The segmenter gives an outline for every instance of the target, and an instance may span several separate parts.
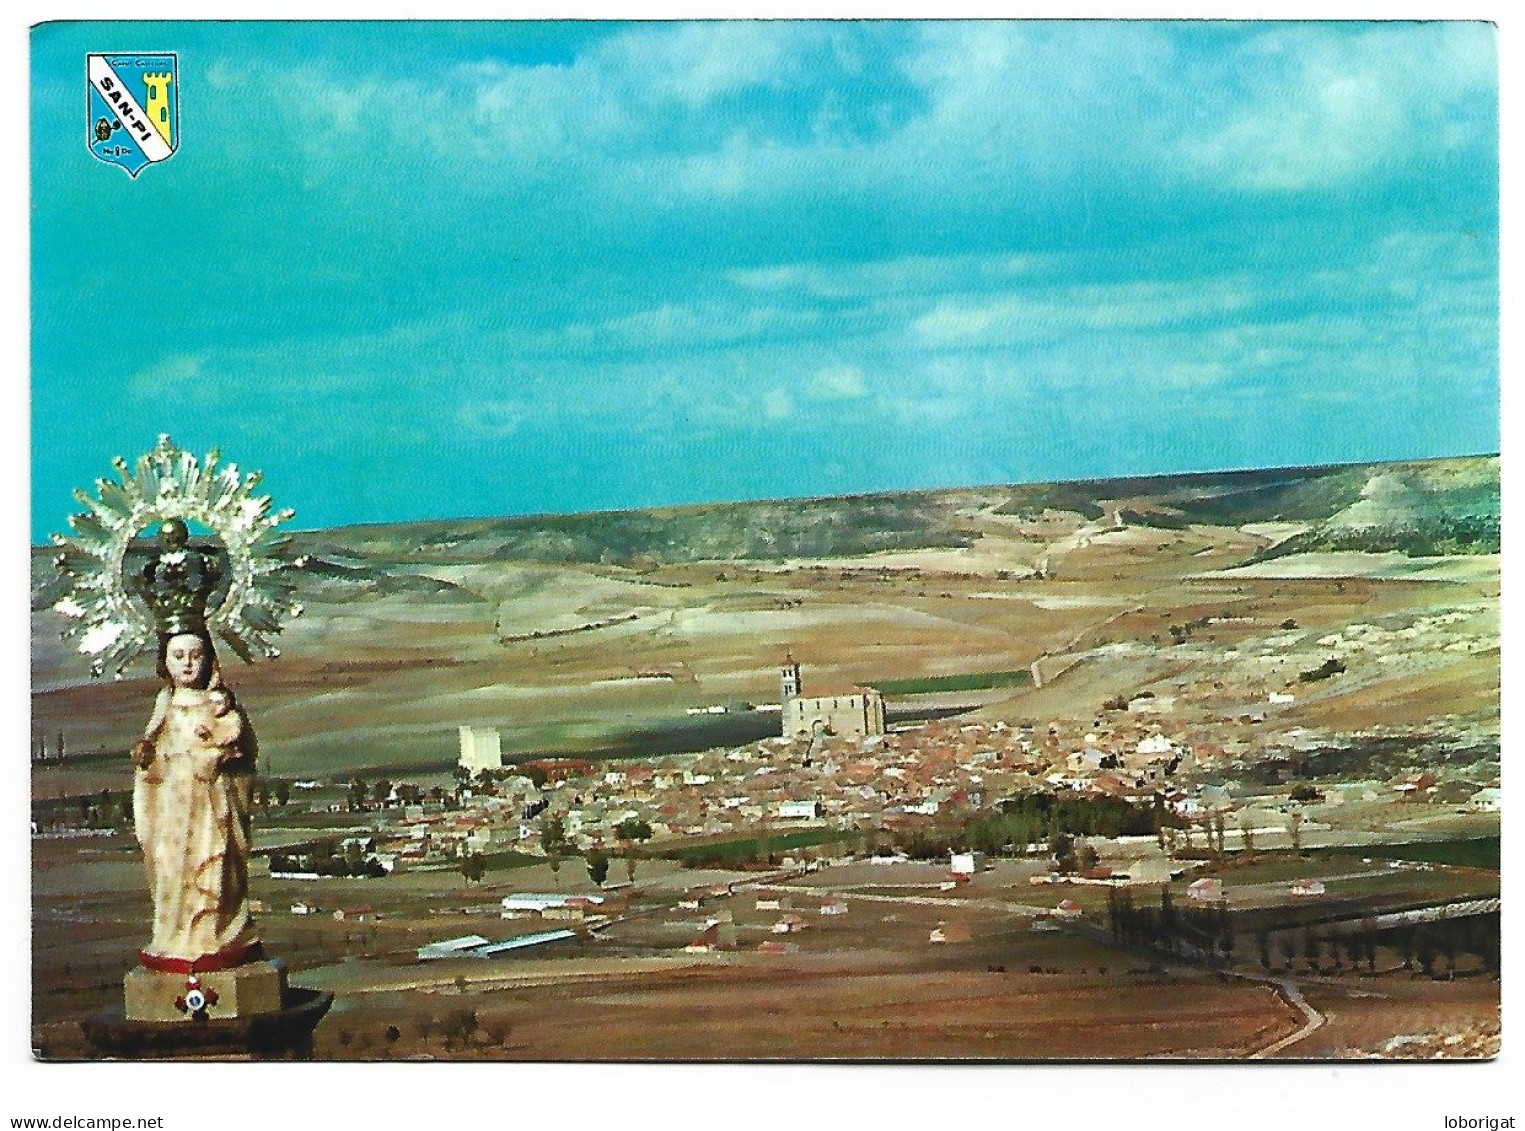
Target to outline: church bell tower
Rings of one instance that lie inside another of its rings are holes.
[[[792,656],[792,652],[787,652],[785,660],[781,670],[780,683],[781,706],[786,709],[790,700],[799,696],[801,689],[800,667]]]

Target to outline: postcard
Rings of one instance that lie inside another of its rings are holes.
[[[31,1046],[38,1060],[1057,1062],[1491,1059],[1500,1052],[1500,535],[1498,66],[1495,28],[1483,22],[713,20],[691,21],[41,23],[31,32]]]

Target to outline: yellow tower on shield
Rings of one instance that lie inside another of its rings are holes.
[[[145,74],[144,79],[148,93],[146,111],[150,122],[168,146],[173,148],[174,144],[172,135],[173,123],[170,116],[169,101],[169,87],[174,80],[173,74],[168,73],[160,74]]]

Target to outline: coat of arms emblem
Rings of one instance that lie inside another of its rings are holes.
[[[87,146],[98,159],[121,167],[134,177],[150,164],[167,160],[179,145],[177,56],[173,53],[121,53],[87,55]]]

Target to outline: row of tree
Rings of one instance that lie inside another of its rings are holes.
[[[883,834],[864,834],[866,852],[889,846],[913,859],[930,860],[947,857],[950,852],[974,851],[989,856],[1025,856],[1045,849],[1062,871],[1084,870],[1095,866],[1095,857],[1082,858],[1089,848],[1080,838],[1155,835],[1164,843],[1164,835],[1184,823],[1157,798],[1153,805],[1139,805],[1114,797],[1062,797],[1044,793],[1027,793],[1002,801],[997,806],[977,811],[962,820]]]
[[[320,876],[341,878],[352,877],[381,878],[389,874],[375,855],[350,845],[344,852],[337,852],[332,844],[318,845],[306,853],[272,853],[268,859],[271,873],[312,873]]]
[[[1108,909],[1109,929],[1115,938],[1127,945],[1141,945],[1197,960],[1218,964],[1230,962],[1234,953],[1235,933],[1231,915],[1222,902],[1176,907],[1169,885],[1161,887],[1158,906],[1135,905],[1132,891],[1125,888],[1109,889]]]
[[[1460,958],[1473,957],[1481,970],[1497,976],[1501,963],[1500,916],[1496,913],[1379,928],[1374,919],[1288,927],[1262,926],[1255,934],[1258,962],[1266,971],[1291,971],[1300,960],[1311,973],[1336,974],[1364,967],[1369,974],[1377,971],[1380,947],[1394,952],[1405,970],[1429,976],[1454,976]],[[1233,914],[1222,901],[1182,907],[1175,905],[1170,887],[1161,886],[1158,905],[1136,905],[1130,889],[1110,889],[1108,903],[1108,929],[1122,944],[1139,945],[1214,964],[1232,963],[1240,931]]]
[[[1370,918],[1354,926],[1305,926],[1300,932],[1261,930],[1256,936],[1259,962],[1264,969],[1291,970],[1300,958],[1310,972],[1338,972],[1366,967],[1368,973],[1376,973],[1379,948],[1389,949],[1400,960],[1402,969],[1430,977],[1455,975],[1460,958],[1475,958],[1479,969],[1491,975],[1499,974],[1501,958],[1499,914],[1493,914],[1404,924],[1379,929]]]

